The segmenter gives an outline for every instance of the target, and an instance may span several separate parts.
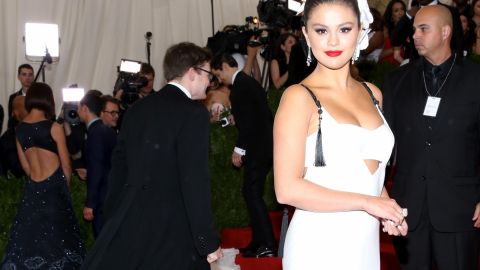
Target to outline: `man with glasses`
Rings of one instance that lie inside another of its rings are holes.
[[[109,178],[109,191],[105,206],[105,226],[83,264],[81,269],[164,269],[187,270],[210,270],[209,264],[222,256],[218,236],[213,224],[208,156],[209,144],[209,115],[205,107],[195,100],[205,99],[205,92],[210,82],[210,52],[192,43],[184,42],[172,46],[167,51],[163,61],[164,78],[168,83],[159,91],[146,98],[138,100],[128,111],[123,119],[122,127],[112,159],[112,168]]]
[[[105,125],[116,130],[119,117],[120,110],[119,101],[111,96],[107,95],[103,96],[102,97],[103,101],[103,105],[102,110],[100,114],[100,117]]]

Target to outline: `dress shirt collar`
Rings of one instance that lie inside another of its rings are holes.
[[[178,87],[188,98],[192,99],[191,94],[185,87],[177,82],[173,81],[169,81],[171,82],[168,82],[168,84]]]
[[[233,74],[231,84],[233,85],[237,75],[240,71],[241,70],[238,70]]]
[[[93,119],[89,122],[88,121],[86,128],[87,126],[87,131],[93,123],[98,120],[100,120],[100,118],[98,117]]]
[[[425,73],[427,76],[431,74],[432,74],[432,70],[435,68],[437,68],[439,69],[437,78],[438,77],[441,77],[446,76],[452,64],[454,57],[454,53],[452,53],[450,57],[442,63],[440,65],[436,66],[431,63],[423,57],[422,56],[423,62],[423,69]]]

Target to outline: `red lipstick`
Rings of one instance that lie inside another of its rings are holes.
[[[325,51],[325,54],[330,57],[336,57],[342,54],[343,51]]]

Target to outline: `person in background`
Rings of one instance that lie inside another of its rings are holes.
[[[432,5],[442,5],[448,8],[453,17],[453,30],[451,42],[451,48],[460,56],[463,52],[463,41],[461,24],[458,11],[454,8],[443,4],[437,0],[419,0],[417,1],[412,1],[412,5],[406,12],[397,24],[390,36],[394,50],[394,58],[401,63],[407,63],[406,59],[410,61],[418,59],[419,57],[413,41],[414,28],[413,27],[413,21],[416,14],[421,8]],[[404,57],[400,56],[401,48],[403,46],[405,53]],[[415,5],[413,3],[416,2]]]
[[[238,137],[232,153],[232,163],[236,168],[244,167],[242,193],[246,203],[250,224],[252,228],[252,240],[246,248],[242,250],[245,257],[270,257],[275,255],[275,244],[272,226],[263,196],[266,178],[272,163],[272,130],[273,118],[267,103],[266,94],[261,85],[254,79],[238,69],[237,63],[231,55],[226,53],[215,56],[211,63],[212,71],[222,84],[231,86],[230,99],[232,106],[232,112],[238,132]]]
[[[392,45],[390,37],[395,28],[397,24],[404,15],[406,10],[406,4],[401,0],[391,0],[387,5],[383,16],[384,26],[384,47],[382,53],[381,53],[379,62],[387,62],[397,66],[401,64],[394,57],[394,49]],[[402,47],[398,47],[399,52],[396,53],[403,58],[404,54]]]
[[[213,224],[208,156],[209,142],[209,115],[204,106],[195,100],[205,99],[205,91],[212,78],[209,61],[212,57],[208,51],[192,43],[184,42],[173,45],[167,50],[163,63],[164,77],[168,83],[158,92],[140,100],[127,111],[112,159],[112,167],[109,177],[109,189],[104,208],[105,224],[100,234],[82,266],[84,270],[107,269],[164,269],[187,270],[209,270],[211,263],[222,257],[218,236]]]
[[[292,20],[292,29],[297,38],[297,42],[293,45],[291,49],[290,58],[288,66],[289,82],[291,84],[298,84],[310,74],[312,73],[315,68],[316,64],[316,59],[313,58],[309,65],[306,64],[307,54],[307,47],[306,42],[301,30],[303,25],[302,20],[303,13],[301,16],[295,16]]]
[[[22,178],[25,174],[19,160],[16,147],[16,143],[15,126],[14,127],[10,127],[4,132],[0,138],[0,150],[1,170],[1,174],[8,177],[8,172],[12,173],[16,178]],[[27,114],[28,114],[25,108],[25,96],[20,95],[14,98],[12,104],[12,116],[14,120],[14,123],[20,123]]]
[[[92,226],[95,238],[97,238],[104,224],[103,207],[108,188],[108,176],[111,166],[111,158],[113,150],[116,144],[116,132],[111,128],[103,123],[99,116],[103,108],[104,102],[98,94],[91,93],[85,95],[79,103],[78,114],[81,121],[86,125],[87,131],[87,137],[82,154],[85,160],[86,166],[86,171],[87,191],[83,215],[84,219],[92,222]]]
[[[276,89],[280,89],[283,87],[289,87],[289,79],[288,66],[290,59],[290,55],[292,47],[297,43],[296,37],[290,33],[285,33],[280,35],[276,44],[274,54],[272,59],[270,63],[270,71],[271,81]]]
[[[28,113],[16,127],[16,142],[18,154],[21,164],[28,178],[18,205],[16,220],[13,226],[0,269],[53,269],[58,268],[60,264],[63,269],[79,269],[85,255],[85,248],[80,236],[80,230],[73,209],[69,189],[71,174],[70,162],[63,129],[61,125],[51,120],[54,114],[55,107],[52,90],[46,83],[33,83],[26,94],[25,101],[25,107]]]
[[[100,117],[105,125],[116,130],[119,118],[120,110],[120,104],[118,100],[113,97],[109,95],[106,95],[102,96],[103,103],[102,110],[100,114]]]
[[[231,113],[231,103],[229,98],[230,94],[230,90],[229,87],[223,84],[217,84],[219,85],[214,85],[209,88],[206,95],[206,99],[204,100],[204,104],[210,113],[210,122],[214,123],[220,121],[222,126],[230,125],[234,125],[234,119]],[[227,119],[222,120],[225,116]]]
[[[480,54],[476,52],[476,44],[475,23],[471,20],[467,14],[461,12],[460,17],[460,18],[462,26],[463,40],[463,56],[466,56],[473,53],[474,54]]]
[[[415,17],[413,41],[421,58],[395,70],[386,76],[384,84],[385,101],[384,106],[385,116],[396,138],[395,172],[391,196],[402,205],[408,208],[409,212],[407,219],[410,229],[406,238],[394,238],[394,244],[402,269],[409,270],[449,270],[453,269],[478,270],[480,231],[480,110],[480,95],[477,78],[480,73],[480,66],[471,62],[451,49],[450,44],[453,32],[452,16],[448,8],[441,5],[422,7]]]
[[[25,96],[34,80],[34,70],[32,66],[28,64],[23,64],[18,67],[17,77],[21,84],[21,89],[14,93],[9,96],[8,107],[8,120],[7,127],[13,127],[17,124],[16,120],[12,117],[13,102],[14,98],[18,96]]]

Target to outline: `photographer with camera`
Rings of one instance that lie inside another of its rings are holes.
[[[82,88],[77,88],[75,83],[68,88],[63,88],[64,102],[61,111],[57,120],[58,123],[63,124],[63,126],[66,138],[67,147],[72,163],[72,167],[78,174],[81,180],[85,180],[84,173],[77,171],[85,168],[84,159],[82,155],[86,134],[86,127],[79,117],[78,110],[80,99],[84,96]],[[92,89],[87,91],[86,95],[91,94],[102,96],[102,92],[96,89]],[[75,95],[74,92],[78,92]]]
[[[131,88],[127,90],[122,88],[129,88],[129,86],[121,85],[119,89],[114,91],[114,97],[121,101],[129,104],[126,105],[130,105],[139,99],[147,96],[155,92],[154,88],[153,88],[155,76],[155,70],[150,64],[146,63],[141,63],[140,70],[138,73],[138,77],[134,78],[134,82],[127,82],[127,84],[134,84],[133,88],[138,87],[137,89],[133,89],[133,93],[130,92]],[[133,97],[127,97],[127,95],[132,93]]]

